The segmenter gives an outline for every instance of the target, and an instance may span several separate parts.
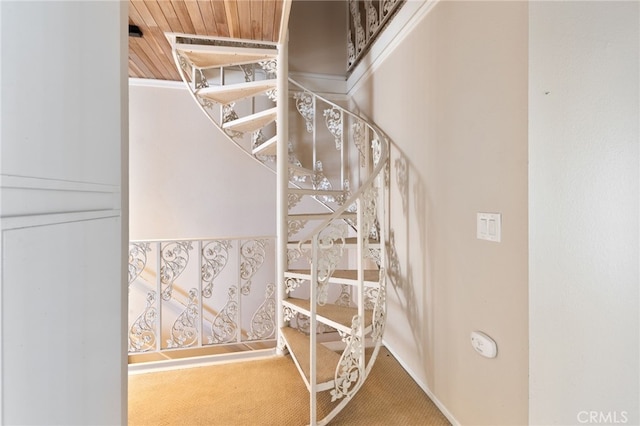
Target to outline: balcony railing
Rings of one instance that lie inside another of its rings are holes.
[[[221,352],[227,353],[275,347],[276,336],[275,265],[275,237],[230,238],[195,240],[131,241],[129,247],[129,322],[128,341],[130,360],[139,354],[173,355],[154,359],[181,358],[180,352],[197,348],[222,348]],[[215,351],[197,352],[210,354]]]
[[[359,62],[384,28],[405,1],[406,0],[349,0],[348,11],[347,61],[347,71],[350,73]]]

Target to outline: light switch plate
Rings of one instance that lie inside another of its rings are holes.
[[[493,213],[477,212],[477,238],[479,239],[496,242],[501,242],[501,213]]]

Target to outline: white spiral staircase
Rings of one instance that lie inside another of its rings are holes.
[[[278,174],[279,224],[279,253],[277,315],[279,351],[289,352],[310,394],[310,425],[327,424],[351,399],[363,384],[373,365],[381,343],[386,318],[385,301],[385,242],[388,141],[377,127],[359,116],[287,79],[286,52],[280,50],[278,45],[249,41],[169,35],[176,64],[185,83],[204,112],[242,151]]]

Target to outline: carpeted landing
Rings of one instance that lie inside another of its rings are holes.
[[[263,425],[284,426],[300,426],[309,424],[309,395],[290,357],[286,356],[254,361],[249,361],[129,376],[129,426],[198,425],[243,426]],[[434,404],[385,348],[381,348],[378,358],[367,381],[349,404],[333,420],[329,425],[446,425],[450,424]],[[328,409],[329,399],[328,394],[319,408],[320,415]]]

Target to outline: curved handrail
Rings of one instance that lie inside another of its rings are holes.
[[[244,154],[271,172],[276,174],[276,170],[256,157],[253,153],[248,150],[226,132],[224,130],[221,125],[207,110],[205,106],[199,99],[197,95],[197,91],[192,88],[190,81],[181,65],[178,52],[176,50],[175,43],[172,43],[172,53],[176,67],[182,80],[186,87],[188,92],[200,109],[226,139],[232,143]],[[319,99],[331,106],[337,108],[350,115],[361,120],[366,123],[362,118],[356,115],[323,97],[316,94],[289,77],[289,82]],[[317,197],[316,201],[329,211],[333,212],[336,209]],[[295,182],[290,180],[289,183],[298,189],[302,187]]]
[[[350,111],[318,94],[291,78],[288,78],[289,83],[327,105],[338,110],[344,115],[349,116],[364,124],[373,134],[372,141],[377,140],[379,144],[377,159],[374,155],[374,168],[364,182],[352,193],[348,199],[343,201],[340,207],[335,208],[317,197],[313,197],[332,214],[320,223],[308,233],[308,237],[299,241],[300,248],[318,234],[343,213],[364,194],[364,192],[373,187],[376,180],[380,175],[389,157],[389,141],[385,134],[375,125],[359,114]],[[177,69],[191,96],[211,122],[219,129],[226,139],[233,143],[244,154],[275,174],[276,170],[259,159],[250,151],[233,138],[222,128],[222,124],[217,121],[198,97],[197,90],[192,87],[193,83],[186,74],[186,70],[182,63],[185,59],[180,56],[176,48],[175,39],[172,45],[172,52]],[[299,188],[298,184],[290,180],[290,184]],[[283,144],[286,141],[278,141]]]
[[[374,134],[376,139],[380,142],[380,155],[376,164],[374,161],[374,168],[367,179],[359,187],[340,207],[334,210],[331,216],[323,221],[309,232],[309,237],[299,242],[299,247],[311,240],[313,236],[319,234],[328,224],[337,219],[343,213],[367,190],[373,186],[386,164],[389,156],[389,141],[385,134],[374,124],[370,122],[365,118],[342,107],[313,92],[289,77],[290,84],[291,83],[326,103],[334,107],[339,109],[344,113],[363,122]]]

